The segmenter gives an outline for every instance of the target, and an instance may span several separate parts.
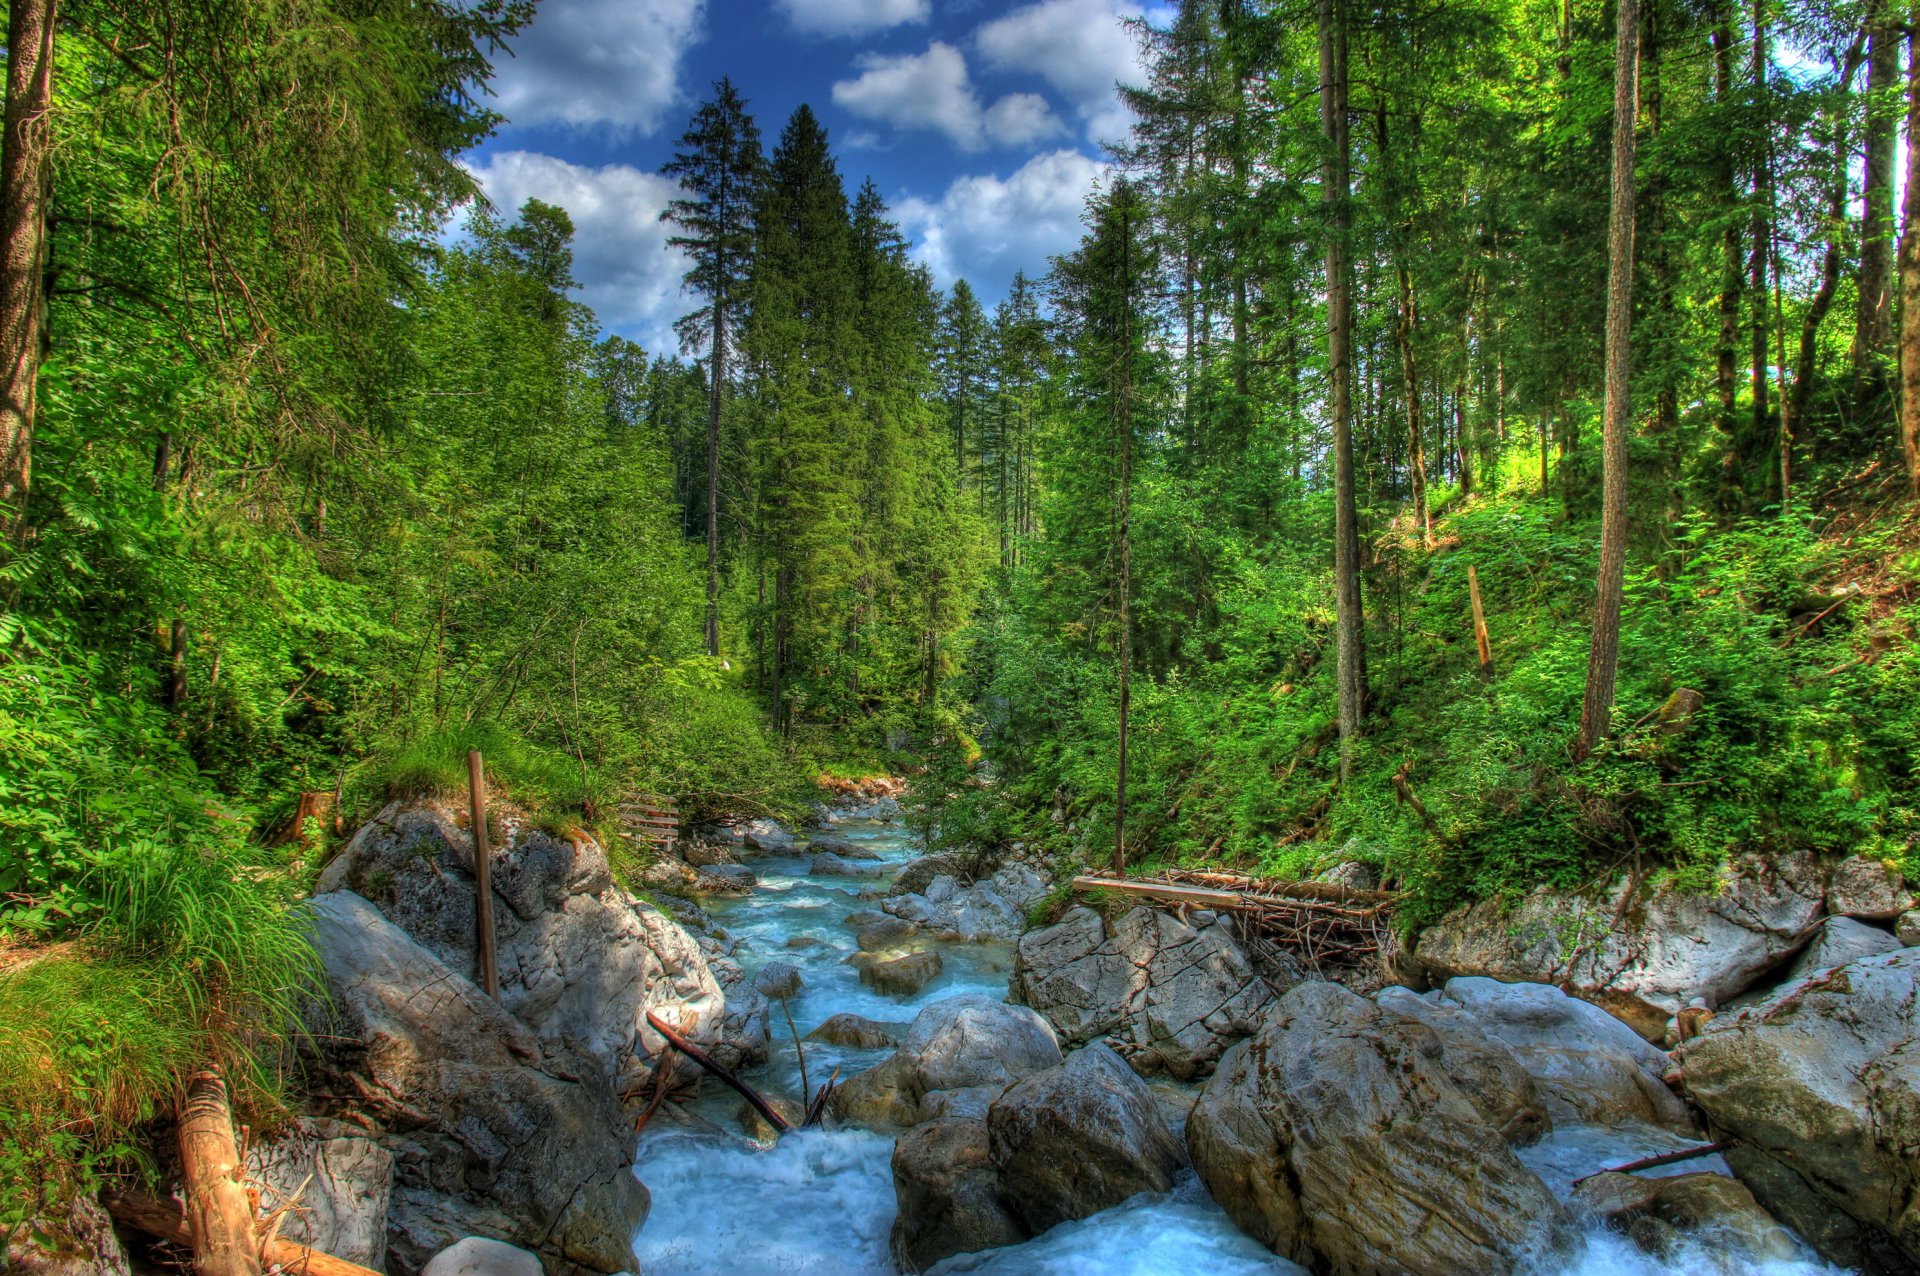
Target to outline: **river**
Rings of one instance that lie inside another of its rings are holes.
[[[682,1113],[656,1118],[638,1147],[636,1170],[653,1194],[652,1211],[634,1246],[646,1276],[893,1276],[888,1240],[895,1209],[890,1167],[893,1138],[859,1129],[801,1131],[765,1148],[739,1134],[737,1097],[712,1084]],[[881,855],[866,877],[809,877],[809,853],[752,858],[760,883],[749,896],[712,899],[707,912],[740,943],[735,956],[749,972],[774,959],[799,966],[806,983],[790,1007],[802,1036],[837,1012],[904,1024],[929,1002],[971,990],[1005,997],[1012,949],[1002,944],[939,944],[945,972],[911,998],[875,994],[843,960],[855,949],[846,914],[872,905],[859,892],[885,884],[920,848],[899,824],[848,818],[832,831]],[[931,1272],[1010,1276],[1239,1276],[1305,1272],[1241,1233],[1188,1172],[1171,1194],[1141,1197],[1018,1246],[949,1258]],[[1576,1253],[1543,1256],[1529,1276],[1697,1276],[1734,1271],[1705,1240],[1661,1260],[1638,1251],[1623,1237],[1596,1227],[1586,1232]],[[1577,1176],[1685,1144],[1664,1131],[1572,1127],[1518,1155],[1563,1194]],[[745,1075],[757,1088],[792,1096],[802,1094],[791,1038],[776,1005],[772,1058]],[[843,1078],[886,1057],[888,1049],[863,1051],[807,1042],[807,1069],[815,1087],[837,1066]],[[1838,1270],[1811,1258],[1804,1262],[1769,1264],[1759,1276],[1837,1276]],[[1725,1168],[1719,1157],[1668,1167],[1671,1174]]]

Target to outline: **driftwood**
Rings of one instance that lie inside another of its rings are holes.
[[[808,1107],[801,1128],[811,1127],[820,1124],[825,1114],[827,1103],[836,1087],[840,1071],[837,1067],[821,1087]]]
[[[253,1207],[246,1190],[243,1164],[235,1141],[226,1089],[218,1074],[203,1070],[188,1077],[178,1134],[187,1209],[186,1218],[194,1255],[194,1269],[198,1276],[260,1276],[260,1244]]]
[[[1642,1158],[1625,1164],[1601,1170],[1574,1180],[1575,1185],[1606,1173],[1628,1173],[1665,1166],[1703,1157],[1728,1150],[1738,1145],[1739,1139],[1727,1139],[1684,1150]]]
[[[139,1193],[123,1192],[105,1195],[101,1201],[112,1217],[123,1225],[183,1247],[192,1247],[193,1241],[186,1217],[178,1202]],[[266,1243],[264,1258],[284,1272],[298,1276],[381,1276],[373,1270],[287,1240],[275,1239]]]
[[[1212,908],[1240,916],[1250,936],[1295,951],[1316,968],[1325,963],[1352,965],[1371,958],[1390,938],[1392,911],[1399,897],[1393,893],[1314,882],[1278,882],[1219,872],[1172,869],[1147,877],[1120,880],[1101,875],[1076,876],[1071,883],[1076,890],[1106,890],[1160,900],[1176,905]]]
[[[674,1049],[685,1055],[738,1093],[779,1133],[791,1132],[794,1127],[749,1085],[661,1020],[655,1012],[648,1010],[646,1014],[647,1021]]]

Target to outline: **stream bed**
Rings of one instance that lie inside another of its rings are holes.
[[[859,1129],[803,1131],[764,1147],[740,1134],[737,1095],[710,1084],[683,1110],[658,1114],[638,1146],[636,1171],[652,1192],[652,1210],[634,1246],[646,1276],[894,1276],[888,1241],[896,1206],[890,1170],[893,1137]],[[864,986],[845,958],[857,949],[845,915],[874,905],[860,893],[884,886],[920,849],[899,824],[846,818],[831,833],[880,855],[864,876],[808,876],[809,850],[750,858],[760,883],[748,896],[712,899],[703,906],[739,944],[734,958],[750,973],[770,960],[786,961],[800,968],[806,983],[789,1008],[802,1037],[837,1012],[904,1025],[927,1003],[968,991],[1005,997],[1012,946],[992,943],[938,943],[945,971],[913,996],[888,996]],[[1168,1195],[1139,1197],[1086,1219],[1060,1226],[1025,1244],[949,1258],[930,1270],[940,1276],[1241,1276],[1305,1272],[1239,1231],[1189,1171]],[[1638,1250],[1625,1237],[1595,1226],[1585,1233],[1575,1253],[1543,1256],[1529,1276],[1700,1276],[1749,1271],[1718,1259],[1708,1238],[1659,1260]],[[1562,1195],[1580,1175],[1686,1144],[1664,1130],[1562,1129],[1518,1156]],[[757,1089],[796,1097],[803,1094],[791,1036],[776,1004],[770,1061],[743,1074]],[[882,1060],[891,1049],[859,1050],[807,1042],[805,1063],[813,1087],[838,1067],[843,1078]],[[1808,1255],[1807,1261],[1769,1264],[1756,1276],[1827,1276],[1840,1271]],[[1674,1174],[1726,1167],[1714,1157],[1666,1168]]]

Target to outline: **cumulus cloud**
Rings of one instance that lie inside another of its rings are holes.
[[[795,29],[808,34],[828,36],[847,36],[865,34],[905,24],[922,24],[928,21],[931,8],[930,0],[775,0],[775,6]]]
[[[604,126],[619,134],[650,133],[660,126],[667,110],[680,100],[679,74],[683,56],[700,37],[705,0],[542,0],[534,19],[511,44],[512,55],[498,57],[493,86],[498,108],[513,124],[559,124],[577,127]]]
[[[1031,93],[1011,94],[983,110],[970,79],[964,55],[954,46],[935,39],[924,53],[892,56],[868,54],[857,63],[863,72],[855,79],[836,82],[831,90],[834,103],[862,117],[884,121],[898,128],[942,132],[963,150],[978,150],[991,143],[1001,145],[1027,145],[1064,131],[1043,98]]]
[[[1124,25],[1126,20],[1141,17],[1146,11],[1130,0],[1038,0],[981,26],[974,39],[979,52],[997,69],[1036,73],[1071,102],[1093,141],[1121,141],[1134,118],[1115,95],[1116,83],[1139,84],[1146,76],[1136,35]],[[1164,17],[1158,8],[1147,17]]]
[[[678,195],[678,186],[670,179],[617,163],[593,169],[534,152],[510,151],[492,154],[469,168],[503,217],[511,218],[528,199],[535,198],[565,208],[575,224],[575,277],[585,282],[575,295],[594,309],[603,327],[640,342],[651,353],[673,353],[678,347],[671,323],[697,304],[682,291],[681,280],[690,265],[683,253],[666,245],[671,230],[658,219],[667,202]]]
[[[912,197],[897,202],[894,213],[914,244],[915,255],[927,265],[941,287],[963,276],[988,296],[1003,291],[1019,267],[1034,275],[1044,273],[1049,257],[1071,250],[1084,232],[1080,216],[1087,197],[1111,167],[1074,150],[1063,149],[1035,156],[1006,179],[991,174],[961,176],[935,201]]]

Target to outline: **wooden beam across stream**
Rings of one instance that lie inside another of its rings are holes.
[[[1125,879],[1088,875],[1073,877],[1071,884],[1075,890],[1084,891],[1098,890],[1159,899],[1195,907],[1218,909],[1240,909],[1248,906],[1247,900],[1238,892],[1138,879]]]

